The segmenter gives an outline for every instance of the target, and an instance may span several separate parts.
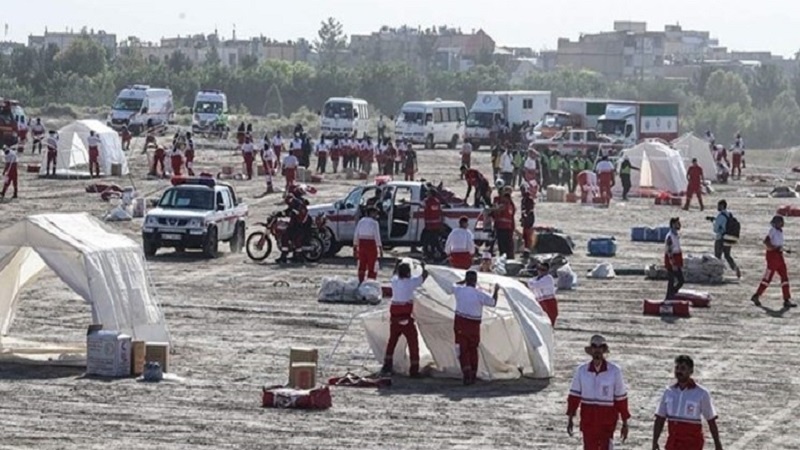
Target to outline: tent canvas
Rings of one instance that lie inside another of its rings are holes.
[[[142,251],[139,245],[131,239],[106,229],[100,221],[85,213],[72,214],[47,214],[31,216],[0,232],[0,337],[8,333],[19,303],[19,294],[46,267],[50,267],[59,278],[91,306],[93,323],[102,324],[104,329],[115,330],[129,335],[135,340],[158,342],[169,342],[170,338],[163,314],[154,296]],[[0,340],[0,351],[5,343]]]
[[[492,274],[480,273],[478,285],[488,291],[496,282],[502,287],[496,308],[484,308],[481,330],[478,378],[485,380],[498,380],[517,379],[523,376],[533,378],[549,378],[554,376],[554,334],[549,319],[527,287],[516,280]],[[420,368],[431,367],[435,376],[458,378],[462,376],[454,342],[453,328],[455,301],[452,291],[452,284],[462,279],[466,272],[446,267],[428,267],[429,277],[415,294],[414,315],[419,332],[420,356]],[[382,364],[389,335],[390,314],[387,306],[380,310],[366,313],[361,316],[368,343],[376,359]],[[394,355],[394,371],[407,374],[410,366],[405,338],[401,337]]]
[[[705,176],[711,178],[717,173],[717,166],[710,150],[708,141],[700,138],[691,133],[690,132],[672,142],[672,147],[676,149],[680,153],[686,167],[688,168],[691,164],[692,159],[696,158],[700,166],[703,170]]]
[[[649,188],[676,194],[684,193],[687,187],[686,172],[686,167],[679,152],[660,142],[646,141],[622,152],[622,157],[627,156],[633,166],[641,169],[632,171],[631,178],[632,189],[635,193],[641,188]],[[621,183],[617,183],[614,190],[621,190]],[[621,158],[617,164],[621,164]]]
[[[122,148],[120,136],[113,130],[98,120],[78,120],[58,130],[59,142],[56,165],[56,176],[74,176],[83,177],[89,175],[88,168],[89,158],[87,141],[90,131],[95,131],[102,143],[99,158],[100,169],[101,175],[110,175],[112,164],[120,164],[122,176],[129,174],[128,161]],[[42,156],[40,175],[46,175],[47,161],[45,152]]]

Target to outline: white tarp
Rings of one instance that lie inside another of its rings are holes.
[[[680,153],[686,167],[688,168],[691,164],[692,159],[696,158],[700,166],[703,170],[705,178],[713,179],[717,172],[717,166],[710,150],[708,141],[700,138],[691,133],[688,133],[672,142],[672,147],[676,149]]]
[[[640,170],[633,170],[631,176],[631,183],[634,190],[641,188],[651,188],[675,194],[685,192],[687,187],[686,170],[682,157],[678,151],[662,143],[654,141],[646,141],[624,151],[622,155],[628,157],[633,167],[639,168]],[[616,183],[616,189],[621,189],[621,183]]]
[[[91,305],[93,323],[103,325],[104,329],[121,331],[137,340],[166,342],[170,340],[163,314],[152,292],[144,256],[139,245],[128,237],[108,231],[98,220],[86,213],[73,214],[47,214],[31,216],[12,226],[0,231],[0,335],[7,334],[17,309],[20,291],[46,267],[50,267],[62,281]],[[53,303],[52,308],[57,311],[58,305]]]
[[[56,174],[60,176],[79,175],[88,175],[88,168],[89,160],[87,139],[90,131],[95,131],[102,143],[99,157],[100,171],[102,175],[110,176],[112,164],[117,164],[121,165],[121,176],[128,175],[129,171],[127,159],[121,145],[119,134],[98,120],[78,120],[58,130],[59,140],[56,168]],[[47,165],[46,152],[42,152],[40,175],[45,175]]]
[[[491,291],[495,283],[500,284],[501,290],[496,308],[484,308],[481,330],[478,377],[484,380],[518,379],[522,376],[534,378],[549,378],[554,376],[554,335],[550,321],[528,288],[517,280],[492,274],[478,273],[480,288]],[[453,330],[455,300],[452,294],[452,285],[463,278],[466,272],[446,267],[428,267],[429,277],[415,295],[414,315],[419,332],[420,352],[420,367],[432,367],[436,376],[460,378],[462,374],[456,351]],[[390,316],[388,306],[379,311],[369,312],[361,316],[368,343],[376,359],[382,364],[389,335]],[[400,373],[408,373],[409,363],[405,339],[401,337],[394,355],[394,370]]]

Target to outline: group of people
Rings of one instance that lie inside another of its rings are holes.
[[[745,153],[745,144],[741,133],[737,132],[734,139],[734,143],[728,149],[723,145],[717,144],[714,134],[708,129],[705,135],[709,145],[709,149],[713,157],[716,164],[717,170],[716,176],[718,181],[723,183],[727,182],[729,177],[735,179],[741,179],[742,169],[746,168]],[[731,156],[731,160],[728,159],[728,152]]]

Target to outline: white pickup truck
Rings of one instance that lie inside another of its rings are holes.
[[[331,204],[313,205],[308,210],[311,216],[323,215],[327,220],[327,232],[330,236],[331,243],[329,247],[328,256],[334,255],[344,246],[352,246],[355,228],[364,208],[369,204],[375,204],[381,211],[380,224],[381,228],[382,242],[385,248],[420,246],[422,233],[425,226],[423,214],[424,210],[423,201],[427,194],[427,186],[421,182],[390,181],[366,184],[355,188],[346,197]],[[442,205],[446,232],[442,234],[441,243],[442,250],[450,230],[457,228],[459,217],[466,216],[475,235],[476,246],[489,241],[489,233],[480,228],[476,231],[476,225],[483,222],[483,209],[468,206],[463,202],[454,201],[449,204],[443,200]]]
[[[164,192],[156,207],[147,213],[142,229],[143,249],[146,256],[150,257],[155,255],[159,248],[173,248],[180,252],[186,249],[200,249],[207,258],[215,258],[218,254],[218,245],[220,241],[229,242],[232,253],[240,253],[245,241],[245,218],[248,213],[248,207],[237,199],[234,189],[229,185],[216,182],[208,177],[197,179],[176,179],[171,187]]]

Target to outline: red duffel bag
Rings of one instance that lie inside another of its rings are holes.
[[[382,291],[382,297],[385,298],[392,298],[393,294],[393,289],[390,283],[386,285],[382,285],[381,287]]]
[[[677,317],[690,317],[690,303],[686,301],[665,301],[643,300],[643,315],[668,317],[672,316]]]
[[[675,300],[688,301],[692,307],[706,308],[710,306],[710,303],[713,298],[709,293],[693,290],[680,290],[676,296],[675,295]]]
[[[332,405],[332,399],[328,385],[308,390],[300,390],[278,385],[278,386],[263,387],[262,407],[279,408],[304,409],[329,409]]]

